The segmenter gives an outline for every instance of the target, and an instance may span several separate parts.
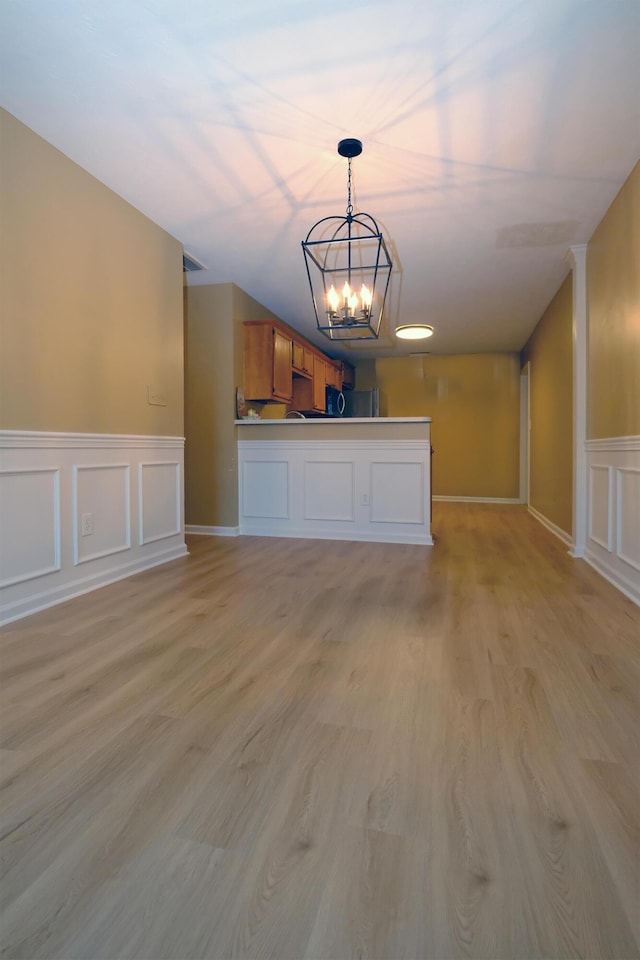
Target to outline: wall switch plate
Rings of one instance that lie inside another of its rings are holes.
[[[147,388],[148,404],[152,405],[167,406],[167,399],[165,394],[161,391],[149,386]]]
[[[82,537],[92,535],[94,532],[93,513],[83,513],[81,516],[81,533]]]

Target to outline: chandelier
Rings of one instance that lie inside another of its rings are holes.
[[[367,213],[354,213],[351,195],[352,176],[351,159],[362,154],[362,142],[349,137],[340,141],[337,148],[339,155],[348,159],[347,196],[346,216],[326,216],[313,225],[302,245],[318,330],[331,340],[355,340],[378,339],[393,264],[382,234],[374,218]]]

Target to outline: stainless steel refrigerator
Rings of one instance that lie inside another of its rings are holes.
[[[359,417],[364,418],[379,417],[379,390],[377,387],[369,390],[344,390],[345,404],[345,417]]]

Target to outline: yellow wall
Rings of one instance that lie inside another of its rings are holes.
[[[9,114],[0,110],[0,136],[2,147],[0,183],[0,427],[11,429],[183,436],[183,324],[181,244]],[[166,407],[148,404],[147,388],[166,397]]]
[[[573,383],[572,330],[572,278],[570,274],[562,285],[536,327],[522,353],[522,363],[530,362],[529,381],[530,409],[530,479],[529,500],[532,506],[567,534],[572,534],[573,496]]]
[[[233,422],[236,416],[236,390],[243,382],[243,321],[276,318],[272,313],[233,283],[191,286],[187,290],[185,423],[186,523],[193,525],[234,527],[238,525],[237,452],[236,428]]]
[[[380,392],[381,416],[432,416],[433,474],[433,495],[517,500],[519,492],[519,357],[514,354],[480,354],[476,355],[412,357],[376,360],[376,377]]]
[[[237,455],[233,430],[234,408],[233,341],[232,309],[233,291],[231,283],[187,288],[185,396],[185,428],[186,524],[237,526]]]
[[[625,183],[589,242],[587,250],[588,360],[588,390],[587,433],[588,439],[640,435],[640,162]]]

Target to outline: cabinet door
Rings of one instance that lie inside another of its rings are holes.
[[[290,402],[292,398],[292,341],[274,327],[273,334],[273,387],[272,392],[273,398],[286,402]]]
[[[313,386],[313,409],[319,412],[325,412],[326,408],[326,378],[325,361],[316,355],[314,355]]]
[[[304,370],[304,357],[305,349],[302,344],[294,340],[292,343],[292,365],[294,369],[303,372]]]
[[[313,376],[314,362],[314,354],[312,350],[305,347],[303,350],[303,369],[309,376]]]
[[[244,392],[246,400],[267,401],[273,398],[273,343],[272,324],[247,324],[244,328]]]
[[[341,379],[340,388],[343,389],[349,389],[354,387],[355,377],[355,372],[353,367],[348,362],[344,361],[340,365],[340,381]]]
[[[337,389],[341,389],[341,375],[339,366],[334,363],[328,362],[326,364],[326,384]]]

